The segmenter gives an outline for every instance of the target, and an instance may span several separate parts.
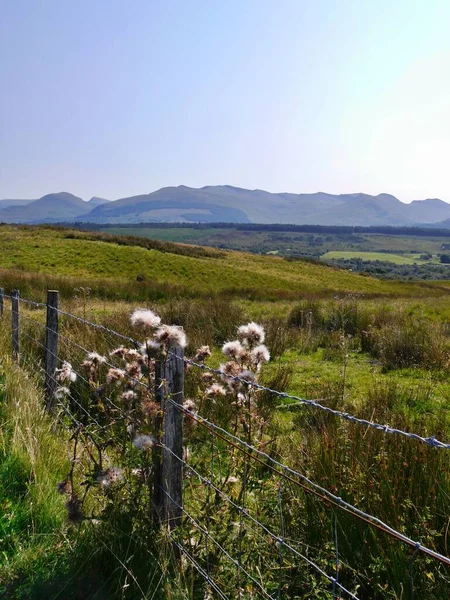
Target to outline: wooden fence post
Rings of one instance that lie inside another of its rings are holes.
[[[163,417],[165,390],[164,371],[164,361],[160,360],[155,360],[155,374],[154,387],[155,401],[158,406],[158,411],[155,418],[155,437],[158,443],[153,449],[153,466],[154,472],[153,483],[152,506],[153,520],[156,526],[160,524],[162,519],[163,507],[162,478],[162,454],[160,444],[163,440]]]
[[[19,342],[19,296],[20,298],[19,290],[12,290],[11,296],[12,300],[12,351],[14,361],[19,361],[19,353],[20,349]]]
[[[155,510],[159,515],[160,520],[168,523],[172,528],[177,526],[181,523],[183,500],[182,493],[183,471],[183,428],[184,412],[175,405],[183,405],[184,379],[184,352],[182,348],[172,349],[164,362],[159,364],[155,373],[156,397],[161,403],[160,420],[156,423],[157,431],[162,439],[163,447],[160,453],[160,462],[155,463],[155,477],[154,500]],[[162,423],[162,436],[161,433],[161,421]]]
[[[183,501],[182,492],[183,470],[183,426],[184,414],[182,410],[184,391],[184,352],[182,348],[174,348],[169,355],[165,363],[166,379],[166,394],[165,402],[163,436],[162,485],[170,498],[164,494],[164,516],[171,527],[178,526],[181,522]],[[171,401],[166,401],[168,396]]]
[[[58,364],[58,338],[59,316],[58,310],[59,292],[55,290],[48,290],[47,295],[46,330],[45,351],[45,388],[46,408],[50,413],[53,409],[55,400],[54,395],[56,387],[55,374]]]
[[[0,290],[0,318],[4,317],[3,316],[4,308],[4,288],[1,287]]]

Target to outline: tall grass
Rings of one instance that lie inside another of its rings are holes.
[[[171,566],[174,559],[173,552],[162,534],[149,536],[151,525],[142,519],[138,528],[132,516],[133,506],[113,504],[108,509],[108,518],[100,522],[89,520],[77,525],[68,524],[64,497],[57,492],[57,483],[65,478],[70,469],[71,447],[66,430],[45,412],[39,376],[29,376],[30,370],[37,370],[32,354],[24,358],[27,368],[23,369],[12,363],[8,357],[9,340],[5,331],[6,319],[0,325],[0,424],[0,502],[2,509],[0,520],[0,597],[20,600],[64,599],[71,600],[92,600],[150,598],[175,600],[182,597],[174,584],[177,577]]]
[[[314,379],[310,386],[312,395],[329,406],[426,436],[450,437],[450,405],[444,396],[437,402],[428,382],[418,379],[415,385],[394,377],[398,369],[408,369],[444,378],[448,368],[448,333],[445,326],[403,306],[384,303],[377,305],[360,298],[351,297],[332,301],[306,301],[292,311],[286,322],[277,316],[266,320],[267,342],[275,359],[261,381],[278,390],[292,389],[292,366],[284,360],[287,354],[312,352],[321,347],[324,358],[343,367],[349,351],[380,363],[391,375],[388,380],[374,375],[362,401],[355,406],[345,387],[345,380]],[[380,518],[402,532],[445,555],[449,555],[448,534],[450,507],[450,465],[448,453],[408,440],[356,425],[307,407],[284,409],[279,398],[267,392],[256,399],[263,433],[257,441],[265,451],[360,508]],[[290,482],[279,483],[267,465],[250,461],[250,467],[238,452],[229,453],[225,445],[200,426],[188,433],[193,464],[220,486],[228,476],[237,475],[238,482],[224,489],[234,498],[238,498],[244,472],[248,484],[247,509],[275,530],[283,517],[286,537],[328,572],[333,572],[336,533],[339,541],[339,580],[364,600],[411,599],[410,576],[412,572],[415,598],[432,600],[448,598],[449,571],[381,532],[303,491]],[[136,524],[135,514],[144,515],[132,499],[111,504],[101,525],[82,524],[77,531],[62,523],[61,502],[58,496],[48,511],[57,513],[63,536],[77,540],[71,555],[62,541],[64,559],[48,559],[50,576],[40,575],[40,582],[53,586],[59,568],[65,585],[75,573],[88,597],[136,598],[145,597],[177,597],[170,582],[175,576],[166,539],[158,537],[143,515]],[[278,569],[278,553],[249,526],[242,535],[236,535],[240,516],[188,475],[185,491],[187,506],[232,554],[240,544],[246,566],[260,572],[272,591],[281,590],[284,598],[332,598],[321,580],[285,555],[282,569]],[[163,319],[183,326],[192,339],[192,348],[205,342],[218,346],[232,338],[245,315],[242,309],[222,298],[207,302],[172,301],[163,305]],[[89,349],[107,352],[117,341],[96,330],[62,318],[62,333]],[[204,401],[201,412],[225,429],[236,428],[232,403]],[[182,533],[201,563],[206,566],[205,539],[186,523]],[[17,482],[10,495],[26,497],[27,466],[15,459],[9,468]],[[192,570],[183,569],[183,585],[191,599],[204,598],[206,590]],[[234,584],[235,571],[222,568],[221,556],[210,548],[208,560],[225,587]],[[186,394],[198,401],[202,384],[199,372],[191,368],[186,375]],[[130,334],[127,310],[106,318],[105,325]],[[24,331],[42,342],[40,328],[23,320]],[[17,562],[9,568],[5,581],[20,572]],[[80,561],[89,557],[87,570],[81,578]],[[51,470],[63,470],[58,457]],[[214,350],[212,364],[218,365],[218,349]],[[23,568],[27,573],[33,563],[25,561]],[[269,574],[263,570],[267,564],[273,565]],[[42,355],[34,348],[33,360]],[[61,353],[71,349],[62,344]],[[59,456],[65,455],[60,444]]]

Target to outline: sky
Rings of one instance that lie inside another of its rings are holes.
[[[113,199],[145,193],[170,185],[202,186],[224,184],[276,192],[391,193],[404,202],[436,196],[450,203],[450,67],[450,0],[76,0],[0,0],[0,198],[37,198],[49,192],[68,191],[88,200],[92,195]]]

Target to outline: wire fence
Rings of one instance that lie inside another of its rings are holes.
[[[342,420],[350,425],[425,446],[433,453],[449,451],[450,444],[434,435],[425,436],[372,421],[262,385],[246,374],[232,374],[198,360],[185,357],[183,352],[168,345],[164,356],[150,355],[148,343],[52,306],[0,293],[0,313],[11,316],[14,353],[23,366],[41,375],[46,382],[47,404],[69,433],[72,453],[71,468],[66,481],[69,519],[94,519],[104,497],[121,487],[126,503],[142,513],[143,506],[165,531],[185,570],[190,567],[197,577],[189,595],[180,588],[183,597],[211,598],[361,598],[394,597],[381,595],[359,564],[351,565],[346,558],[356,556],[349,550],[358,538],[364,555],[364,543],[385,538],[403,544],[404,582],[405,597],[415,598],[415,565],[418,556],[449,568],[450,558],[434,547],[425,544],[349,501],[275,456],[268,448],[273,440],[261,438],[256,443],[249,432],[251,417],[241,408],[224,409],[219,401],[193,404],[183,398],[184,372],[214,376],[234,387],[237,397],[251,398],[260,392]],[[85,477],[83,494],[75,493],[80,472]],[[57,314],[57,328],[48,327],[51,313]],[[49,333],[56,335],[57,345],[49,348]],[[58,369],[48,373],[48,364],[57,360]],[[383,559],[389,560],[391,547],[389,543]],[[448,574],[445,570],[438,573],[448,583]],[[320,541],[317,532],[327,533]],[[137,447],[149,451],[138,454]],[[90,492],[97,498],[89,502]]]

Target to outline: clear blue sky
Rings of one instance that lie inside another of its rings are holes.
[[[114,198],[149,192],[166,185],[228,184],[271,191],[392,193],[404,201],[435,196],[450,202],[450,0],[10,0],[0,0],[0,198],[34,198],[53,191],[69,191],[87,199],[93,195]]]

